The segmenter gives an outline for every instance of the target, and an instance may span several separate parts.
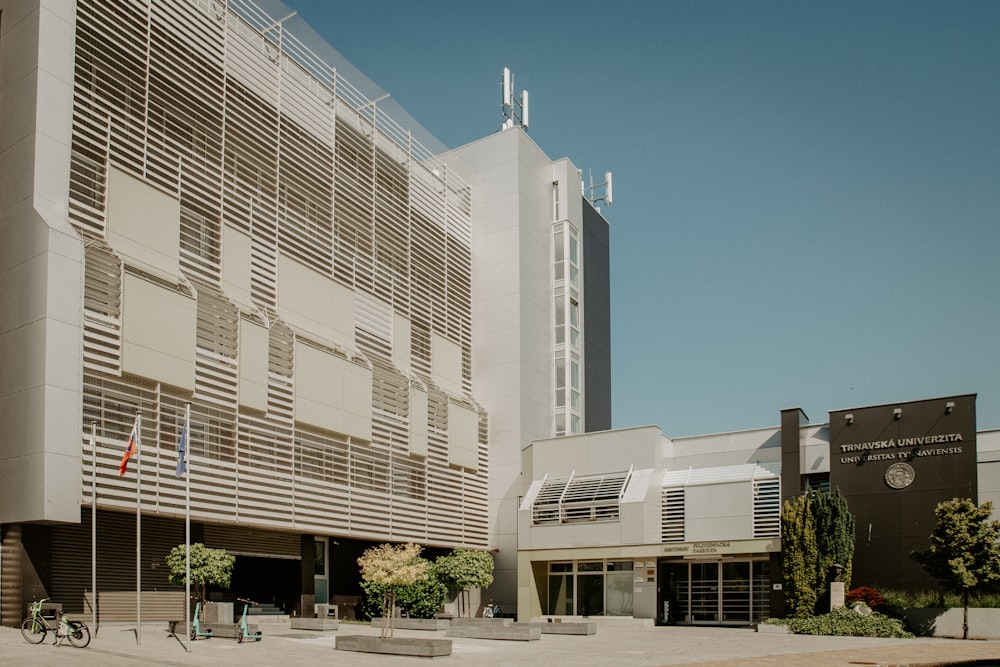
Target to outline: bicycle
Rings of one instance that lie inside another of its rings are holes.
[[[84,648],[89,644],[91,637],[89,629],[83,622],[70,620],[65,613],[58,612],[57,618],[51,619],[56,621],[54,627],[42,613],[42,604],[50,599],[46,598],[29,604],[30,615],[23,620],[21,626],[21,633],[25,640],[32,644],[40,644],[50,631],[56,636],[53,645],[61,645],[63,640],[67,638],[73,647]]]
[[[490,600],[484,607],[482,613],[482,618],[500,618],[502,614],[500,604],[494,600]]]

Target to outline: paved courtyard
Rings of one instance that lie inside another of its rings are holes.
[[[784,665],[807,667],[856,667],[860,665],[903,665],[927,667],[983,661],[1000,666],[1000,641],[969,641],[921,638],[912,640],[819,637],[757,633],[750,629],[681,627],[655,627],[617,624],[599,624],[596,636],[543,635],[540,640],[528,642],[453,639],[453,655],[431,659],[361,654],[334,650],[336,635],[356,634],[375,635],[379,631],[363,625],[341,624],[339,631],[315,632],[293,630],[281,623],[261,624],[265,637],[260,643],[238,644],[233,640],[217,638],[194,642],[188,654],[179,639],[169,636],[165,623],[143,624],[141,645],[136,644],[133,624],[103,625],[87,649],[27,644],[18,629],[0,628],[0,664],[108,666],[127,665],[253,665],[289,667],[300,665],[398,667],[417,665],[503,667],[544,665],[554,667],[691,665],[741,667]],[[397,636],[444,637],[444,632],[395,631]]]

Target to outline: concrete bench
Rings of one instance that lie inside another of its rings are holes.
[[[335,618],[330,618],[325,616],[316,618],[306,617],[295,617],[290,619],[290,628],[298,630],[313,630],[318,631],[339,630],[339,621]]]
[[[342,635],[336,637],[335,650],[423,657],[435,657],[452,655],[452,643],[450,639],[427,638],[405,638],[397,637],[389,638],[355,635]]]
[[[516,623],[511,619],[453,619],[445,635],[451,637],[516,641],[528,641],[540,639],[541,629],[534,624],[524,623]]]
[[[427,630],[432,631],[443,630],[447,630],[449,626],[449,619],[437,619],[395,618],[392,622],[392,628],[402,630]],[[385,618],[379,617],[371,618],[371,627],[380,629],[384,627]]]
[[[597,624],[594,622],[534,622],[529,625],[540,627],[541,634],[583,635],[592,635],[596,634]]]

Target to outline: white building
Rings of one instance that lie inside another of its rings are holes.
[[[520,449],[534,439],[610,426],[607,223],[585,199],[576,169],[566,160],[551,162],[519,126],[443,156],[441,147],[285,6],[268,0],[151,0],[0,0],[0,424],[0,508],[3,623],[20,620],[25,602],[46,595],[80,612],[89,583],[91,517],[96,507],[98,589],[107,618],[134,615],[135,551],[136,461],[119,477],[118,464],[137,415],[141,420],[142,585],[156,614],[169,615],[183,593],[167,583],[163,557],[184,539],[184,481],[174,474],[185,404],[191,404],[190,467],[193,539],[237,554],[234,593],[271,601],[288,612],[357,592],[356,557],[373,541],[415,541],[440,554],[456,546],[498,549],[498,590],[513,602]]]
[[[934,524],[933,508],[938,501],[967,496],[981,503],[1000,499],[1000,431],[975,431],[975,395],[831,411],[829,423],[809,424],[799,409],[783,410],[779,427],[671,439],[650,426],[534,441],[523,453],[523,499],[518,512],[518,617],[626,616],[680,624],[746,625],[784,613],[780,518],[782,503],[809,488],[839,488],[857,521],[852,585],[918,590],[935,587],[908,554],[925,548]]]

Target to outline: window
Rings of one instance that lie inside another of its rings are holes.
[[[620,518],[620,501],[631,475],[631,467],[629,471],[605,475],[571,477],[563,479],[544,479],[532,506],[532,525],[560,523],[615,521]]]
[[[579,232],[566,222],[556,222],[553,234],[553,320],[555,348],[554,353],[554,435],[558,436],[583,432],[582,375],[581,371],[583,346],[582,333],[583,320],[579,270],[580,250]],[[567,281],[567,263],[569,268]]]
[[[766,479],[755,479],[753,489],[754,504],[753,521],[753,535],[755,539],[763,538],[780,537],[781,531],[781,525],[780,512],[781,508],[780,481],[777,477]]]
[[[549,564],[547,613],[553,615],[613,616],[631,616],[633,612],[633,561],[610,561],[598,560],[577,562],[554,562]]]
[[[685,525],[684,521],[685,511],[685,494],[684,487],[662,488],[662,496],[661,539],[663,543],[670,543],[685,542]]]

